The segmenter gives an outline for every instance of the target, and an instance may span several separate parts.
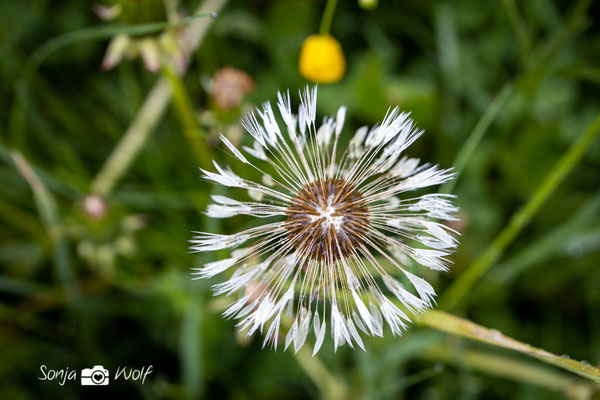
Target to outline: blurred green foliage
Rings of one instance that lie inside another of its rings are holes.
[[[102,24],[88,2],[34,0],[27,2],[3,1],[0,6],[0,261],[0,397],[10,399],[71,398],[110,396],[153,399],[224,398],[241,399],[318,398],[322,395],[292,354],[260,349],[261,340],[237,337],[233,323],[219,317],[220,304],[210,296],[210,282],[190,280],[189,268],[209,260],[186,251],[192,230],[230,232],[251,222],[243,218],[216,221],[203,218],[209,194],[225,191],[198,180],[197,160],[173,108],[168,111],[106,203],[107,213],[95,219],[82,207],[94,177],[131,122],[158,76],[144,70],[140,61],[125,62],[110,72],[99,67],[108,41],[81,42],[54,52],[30,75],[23,75],[30,55],[48,39],[73,30]],[[440,294],[476,258],[532,193],[549,170],[600,110],[600,55],[599,2],[534,1],[384,1],[368,12],[353,1],[339,3],[330,31],[343,45],[348,65],[347,76],[338,84],[319,87],[318,115],[333,114],[340,104],[348,105],[346,140],[356,127],[380,121],[389,105],[401,105],[427,133],[409,149],[410,155],[449,167],[482,114],[506,83],[515,87],[463,170],[455,190],[462,211],[461,242],[451,274],[427,276]],[[600,146],[598,141],[510,247],[500,262],[473,286],[461,312],[471,320],[550,351],[600,363]],[[236,141],[245,140],[235,120],[251,104],[274,99],[277,88],[295,91],[305,85],[297,70],[297,57],[303,39],[317,30],[324,3],[316,1],[253,1],[231,1],[215,20],[182,79],[199,121],[196,140],[206,141],[217,160],[240,167],[216,142],[221,131]],[[491,352],[489,363],[509,353],[413,326],[402,338],[367,339],[367,353],[343,349],[334,354],[327,342],[319,356],[330,371],[348,386],[352,399],[423,398],[432,399],[509,398],[546,399],[567,395],[550,387],[490,372],[448,356],[450,350]],[[79,369],[101,364],[108,368],[153,366],[155,371],[144,385],[119,380],[103,390],[39,380],[41,364],[53,369]],[[227,65],[247,72],[254,81],[254,90],[240,107],[226,112],[218,108],[210,93],[211,76]],[[18,150],[33,167],[52,199],[46,217],[21,172],[15,167],[13,150]],[[179,11],[194,12],[196,1],[179,3]]]

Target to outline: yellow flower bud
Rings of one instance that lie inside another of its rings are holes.
[[[341,46],[338,41],[329,35],[312,35],[305,39],[302,45],[299,61],[299,69],[302,76],[307,79],[316,83],[331,83],[338,82],[344,75],[346,67],[346,63]]]

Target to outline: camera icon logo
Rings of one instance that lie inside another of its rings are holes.
[[[109,384],[109,373],[107,369],[100,365],[96,365],[92,368],[86,368],[81,371],[81,385],[86,386],[100,386]]]

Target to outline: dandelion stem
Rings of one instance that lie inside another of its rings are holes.
[[[323,13],[319,31],[320,35],[327,35],[329,34],[332,21],[335,11],[337,3],[337,0],[327,0],[324,12]]]
[[[322,398],[329,400],[347,399],[348,394],[348,389],[343,381],[330,372],[317,356],[312,356],[312,350],[308,344],[304,344],[294,355],[299,365],[305,372],[322,394]],[[219,313],[231,304],[231,298],[221,298],[213,299],[207,303],[206,308],[209,312]],[[282,325],[288,330],[293,322],[288,318],[282,318]]]
[[[518,211],[514,214],[506,226],[480,256],[458,277],[441,298],[440,304],[442,308],[449,309],[457,306],[465,297],[471,287],[500,257],[506,248],[520,232],[536,213],[548,197],[552,194],[567,175],[579,161],[596,137],[600,129],[600,113],[564,155],[556,163],[536,190],[528,202]]]
[[[181,78],[170,66],[166,66],[163,70],[163,75],[169,82],[173,96],[174,106],[181,124],[184,135],[190,144],[197,162],[203,169],[210,169],[210,149],[206,146],[205,135],[203,135],[197,120],[194,109]]]
[[[486,328],[470,321],[441,311],[432,310],[420,315],[415,321],[418,325],[430,327],[444,332],[516,351],[532,357],[544,362],[569,371],[600,384],[600,369],[588,364],[573,360],[566,356],[558,356],[547,351],[521,342],[506,336],[497,330]]]
[[[319,389],[323,398],[329,400],[338,400],[347,399],[348,397],[347,389],[343,382],[330,373],[323,363],[316,356],[312,357],[310,346],[304,345],[295,355],[296,359],[298,363]]]
[[[514,87],[512,83],[507,82],[497,94],[484,112],[471,132],[468,138],[461,148],[454,161],[453,165],[456,172],[461,173],[467,162],[494,120],[500,110],[512,92]],[[456,178],[444,184],[440,190],[443,193],[452,193],[457,180]]]
[[[143,146],[150,133],[158,123],[165,110],[172,93],[166,78],[161,78],[156,84],[146,99],[140,110],[130,125],[125,134],[94,179],[91,186],[93,192],[106,197],[112,190],[118,181],[127,170]],[[192,50],[198,47],[213,19],[202,19],[194,22],[188,27],[187,34]],[[200,14],[212,11],[218,11],[223,7],[227,0],[213,0],[203,2],[196,14]]]

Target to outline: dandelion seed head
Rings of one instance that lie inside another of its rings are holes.
[[[340,148],[339,139],[343,134],[347,108],[342,105],[334,117],[326,117],[319,127],[316,121],[317,89],[308,87],[300,93],[301,102],[297,115],[293,113],[289,93],[277,93],[277,108],[285,125],[280,128],[271,104],[266,103],[258,110],[243,117],[241,123],[253,141],[239,149],[225,137],[221,136],[224,145],[243,168],[253,168],[261,179],[246,179],[244,172],[214,163],[214,171],[201,170],[203,178],[223,186],[247,190],[249,202],[216,194],[206,213],[211,218],[226,218],[241,215],[264,219],[264,223],[230,235],[199,233],[191,241],[191,250],[197,252],[230,250],[230,257],[213,261],[193,270],[193,279],[210,278],[225,274],[229,278],[213,285],[214,295],[237,295],[223,315],[237,320],[236,327],[247,335],[264,334],[263,344],[277,349],[280,339],[284,348],[292,347],[296,352],[308,341],[313,343],[313,354],[324,345],[327,330],[332,336],[334,349],[344,345],[366,349],[361,335],[383,336],[385,322],[394,335],[400,335],[408,326],[411,317],[435,305],[435,289],[419,275],[419,270],[447,271],[450,263],[449,257],[458,244],[456,231],[448,227],[444,222],[455,221],[458,210],[453,204],[454,196],[441,194],[409,195],[411,191],[438,185],[454,178],[454,173],[402,154],[424,132],[417,129],[406,113],[402,113],[396,108],[389,110],[380,125],[359,128],[349,142],[347,150]],[[281,326],[284,321],[292,321],[290,326]]]
[[[285,226],[289,233],[289,240],[299,253],[311,259],[323,262],[331,262],[336,261],[341,257],[347,257],[356,246],[361,243],[368,224],[368,210],[362,195],[352,185],[341,179],[326,179],[312,182],[304,186],[292,200],[286,211],[287,218]]]

